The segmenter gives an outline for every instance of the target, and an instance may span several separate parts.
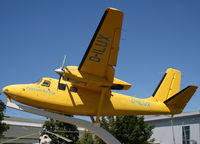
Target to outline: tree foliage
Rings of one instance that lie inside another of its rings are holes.
[[[84,130],[84,134],[83,135],[77,144],[94,144],[94,139],[93,141],[92,135],[85,131]]]
[[[3,132],[9,129],[9,126],[7,124],[3,123],[2,122],[2,121],[4,117],[4,113],[3,113],[5,109],[5,105],[0,99],[0,139],[3,135]]]
[[[120,116],[112,117],[114,116],[111,116],[107,117],[103,117],[100,123],[102,127],[108,131],[115,137],[123,144],[146,144],[150,143],[148,141],[150,138],[152,134],[152,128],[153,130],[154,126],[147,126],[149,125],[144,122],[144,117],[130,116]],[[100,139],[97,136],[96,138],[96,144],[104,144],[104,142]],[[151,141],[153,141],[152,139]]]
[[[72,144],[74,144],[78,141],[79,135],[77,127],[73,125],[62,122],[55,120],[50,119],[49,121],[45,121],[44,126],[43,124],[43,128],[46,128],[46,130],[51,132],[54,133],[58,134],[69,139],[73,141]],[[67,144],[67,142],[63,140],[62,139],[55,136],[51,135],[48,134],[52,140],[52,143],[58,143]]]

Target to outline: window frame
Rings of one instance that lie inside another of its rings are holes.
[[[190,144],[190,126],[188,125],[184,126],[182,126],[182,143],[185,144]],[[186,140],[186,141],[185,142],[185,140]]]
[[[44,80],[41,85],[41,86],[50,87],[51,82],[48,80]],[[46,82],[46,83],[45,84],[45,82]]]

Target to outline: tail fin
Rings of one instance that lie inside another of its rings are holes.
[[[188,102],[195,92],[198,87],[193,85],[191,85],[187,87],[176,94],[168,99],[164,102],[170,109],[172,113],[178,113],[182,112],[182,111]]]
[[[181,113],[184,108],[188,102],[195,92],[198,87],[193,85],[191,85],[180,91],[181,72],[177,70],[170,68],[166,71],[166,72],[158,86],[150,99],[154,101],[164,102],[170,110],[172,114],[174,114]]]
[[[166,71],[166,72],[159,84],[154,92],[152,96],[154,100],[163,102],[168,99],[172,97],[174,95],[180,91],[181,72],[177,70],[170,68]]]

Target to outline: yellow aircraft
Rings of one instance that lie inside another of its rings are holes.
[[[142,115],[165,114],[176,114],[181,113],[184,108],[197,89],[197,86],[191,85],[180,91],[181,72],[175,69],[169,68],[151,97],[146,99],[141,99],[113,92],[111,90],[128,90],[132,85],[114,77],[115,70],[113,66],[116,66],[120,40],[121,30],[123,18],[123,13],[117,9],[111,8],[107,8],[101,20],[85,54],[79,66],[70,66],[64,67],[65,57],[64,58],[61,68],[54,70],[60,75],[60,79],[58,80],[51,78],[43,78],[31,84],[20,84],[7,86],[3,88],[3,92],[7,95],[8,103],[13,99],[24,104],[54,112],[66,114],[90,116],[92,122],[98,122],[100,116],[127,115]],[[93,119],[95,115],[97,119]]]

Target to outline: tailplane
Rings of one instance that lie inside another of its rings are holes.
[[[170,68],[166,71],[166,72],[150,99],[150,100],[160,102],[164,102],[170,110],[172,114],[174,114],[181,113],[184,108],[188,102],[195,92],[198,87],[193,85],[191,85],[180,91],[181,72],[177,70]]]
[[[170,109],[172,113],[181,113],[184,108],[188,102],[195,92],[198,87],[193,85],[191,85],[187,87],[176,94],[168,99],[164,102]]]

